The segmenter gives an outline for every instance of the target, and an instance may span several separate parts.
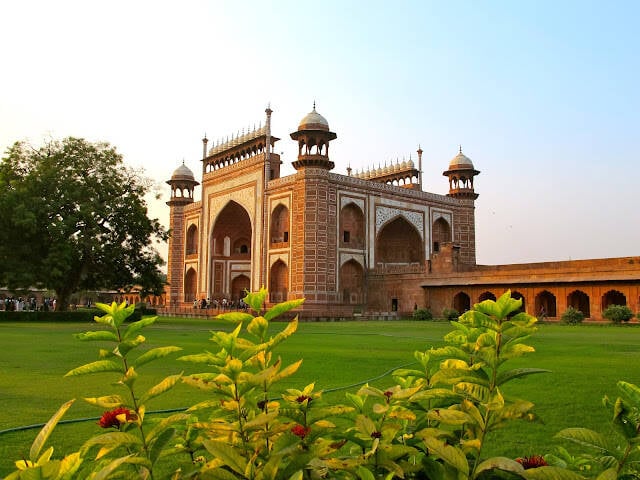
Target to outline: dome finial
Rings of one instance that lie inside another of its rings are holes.
[[[313,111],[317,110],[316,109],[316,102],[314,98],[313,105]]]
[[[460,145],[459,143],[459,153],[462,153],[461,143]]]

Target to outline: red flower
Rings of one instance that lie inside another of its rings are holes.
[[[390,398],[393,394],[393,392],[388,390],[383,393],[383,394],[387,399],[391,399]]]
[[[543,456],[539,455],[532,455],[534,456],[518,458],[515,460],[522,465],[525,470],[527,469],[536,468],[548,465]]]
[[[311,430],[309,427],[305,427],[301,425],[295,425],[295,426],[291,428],[291,432],[295,435],[302,439],[303,439],[309,434]]]
[[[382,433],[377,431],[375,431],[370,434],[371,438],[380,438],[382,437]]]
[[[124,423],[137,420],[137,415],[130,410],[124,407],[120,407],[110,411],[104,412],[98,423],[103,428],[118,428]]]
[[[306,395],[302,395],[296,398],[296,402],[301,403],[305,402],[307,400],[310,402],[312,400],[311,397],[310,397]]]

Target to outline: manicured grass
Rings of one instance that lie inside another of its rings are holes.
[[[539,331],[527,342],[536,347],[537,352],[512,362],[509,367],[526,366],[550,369],[550,373],[533,376],[508,384],[504,393],[534,401],[541,423],[513,423],[493,436],[487,455],[521,456],[552,451],[554,433],[565,427],[583,426],[609,433],[611,413],[601,406],[602,395],[617,396],[615,384],[618,379],[640,384],[640,328],[635,326],[579,326],[541,325]],[[98,417],[102,412],[80,400],[84,396],[101,396],[118,390],[110,384],[117,378],[109,373],[65,378],[64,374],[73,368],[97,359],[98,343],[75,340],[71,334],[98,328],[97,324],[61,323],[0,323],[0,430],[46,422],[62,403],[72,398],[78,399],[64,420]],[[413,362],[413,352],[442,344],[442,337],[451,329],[447,323],[395,321],[387,322],[301,323],[297,333],[277,348],[286,365],[303,357],[302,368],[283,384],[281,388],[298,388],[315,381],[317,389],[332,390],[367,381],[381,387],[392,385],[392,377],[376,378],[395,368]],[[150,346],[177,345],[184,349],[183,354],[198,353],[214,347],[209,340],[211,330],[231,327],[211,320],[164,318],[143,332]],[[14,461],[28,455],[29,448],[39,429],[0,434],[0,476],[12,470]],[[57,456],[75,449],[90,436],[101,432],[94,419],[82,422],[58,426],[49,443],[55,447]],[[153,385],[166,376],[179,372],[192,373],[203,369],[168,358],[145,365],[140,372],[140,389]],[[206,398],[203,392],[180,385],[149,403],[148,411],[186,407]],[[284,324],[274,323],[274,332],[284,328]],[[344,389],[329,394],[342,398]]]

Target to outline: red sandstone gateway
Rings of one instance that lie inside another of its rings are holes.
[[[171,186],[170,217],[167,306],[190,309],[195,299],[229,299],[237,306],[245,291],[268,287],[270,303],[305,297],[306,301],[297,313],[303,318],[392,318],[411,315],[416,308],[428,308],[438,317],[444,308],[465,312],[476,302],[500,296],[507,288],[523,301],[523,310],[549,319],[558,318],[569,305],[582,311],[587,318],[600,319],[602,310],[611,304],[627,305],[635,312],[640,309],[640,257],[495,266],[476,265],[474,201],[479,197],[474,188],[474,177],[480,173],[460,148],[443,173],[449,180],[449,194],[443,195],[422,191],[422,148],[417,149],[417,165],[410,159],[371,168],[361,172],[333,173],[334,163],[329,157],[330,142],[338,138],[315,107],[302,120],[290,138],[298,143],[298,154],[292,175],[280,177],[281,157],[272,150],[278,139],[271,134],[271,108],[266,109],[266,125],[234,134],[209,146],[207,137],[203,139],[202,177],[199,183],[186,165],[179,166],[167,183]],[[194,188],[201,184],[201,201],[194,200]]]

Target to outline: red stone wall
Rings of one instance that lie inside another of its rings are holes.
[[[471,205],[467,207],[458,207],[454,209],[453,222],[453,243],[460,246],[460,262],[467,265],[475,265],[476,261],[475,234],[475,214],[473,204],[471,201]]]
[[[184,295],[183,287],[184,265],[184,253],[185,249],[184,238],[184,205],[174,205],[170,207],[170,224],[169,226],[171,234],[168,243],[169,256],[167,266],[167,271],[168,293],[167,300],[170,306],[174,306],[182,302]]]

